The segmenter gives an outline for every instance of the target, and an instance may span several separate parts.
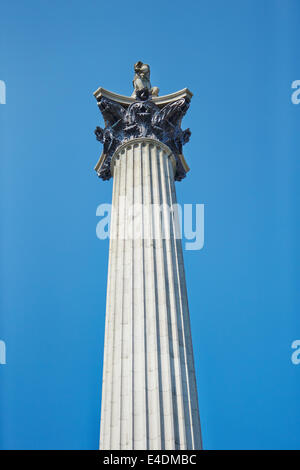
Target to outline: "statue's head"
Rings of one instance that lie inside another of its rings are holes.
[[[134,64],[134,70],[137,74],[138,72],[141,68],[143,64],[143,62],[139,61],[138,62]]]
[[[139,61],[134,65],[134,70],[137,75],[150,77],[150,66],[147,64],[142,63],[144,62]]]

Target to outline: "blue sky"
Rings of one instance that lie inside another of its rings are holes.
[[[205,203],[205,247],[200,251],[185,251],[185,260],[204,445],[205,449],[300,449],[300,412],[299,405],[300,366],[291,363],[291,342],[300,338],[299,303],[299,140],[300,106],[291,103],[291,83],[300,78],[299,41],[300,4],[295,0],[248,0],[156,1],[141,3],[91,1],[30,1],[1,2],[0,23],[0,79],[6,82],[8,104],[0,105],[1,205],[0,337],[7,345],[7,365],[0,365],[0,447],[6,449],[93,449],[98,447],[100,411],[108,242],[96,239],[96,206],[111,200],[112,182],[99,181],[93,169],[102,149],[92,133],[102,120],[92,93],[100,86],[128,96],[132,91],[133,64],[139,59],[151,65],[151,81],[165,94],[187,87],[195,94],[184,124],[192,129],[192,138],[185,148],[185,156],[191,170],[186,179],[176,185],[180,203]]]

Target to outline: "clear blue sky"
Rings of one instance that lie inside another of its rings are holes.
[[[300,367],[291,363],[291,342],[300,338],[299,255],[299,142],[300,106],[291,103],[291,82],[300,78],[299,38],[300,4],[298,0],[225,0],[128,2],[114,1],[1,1],[0,22],[0,77],[7,85],[7,105],[0,105],[1,153],[1,261],[0,282],[1,306],[0,339],[5,340],[7,348],[7,365],[0,365],[0,444],[3,449],[93,449],[98,447],[108,247],[108,242],[96,239],[96,206],[111,199],[112,183],[99,181],[93,169],[102,148],[92,133],[102,120],[92,93],[100,86],[125,95],[131,94],[134,61],[141,60],[151,65],[152,81],[164,95],[188,86],[195,95],[184,125],[192,129],[192,138],[185,148],[185,157],[191,168],[188,178],[176,185],[180,203],[205,203],[205,245],[202,251],[185,251],[185,258],[204,446],[208,449],[300,448],[300,416],[299,401]]]

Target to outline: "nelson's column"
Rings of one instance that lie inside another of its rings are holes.
[[[99,88],[94,94],[105,123],[105,129],[97,127],[95,131],[96,137],[103,145],[103,152],[95,168],[99,177],[106,181],[113,176],[113,187],[107,292],[100,441],[100,449],[154,450],[201,449],[201,434],[187,294],[181,242],[178,229],[178,213],[172,208],[176,203],[175,181],[179,181],[185,177],[188,167],[182,154],[182,146],[190,139],[190,130],[181,130],[181,121],[188,109],[192,93],[186,88],[175,93],[158,97],[159,88],[150,86],[150,66],[138,61],[134,67],[133,93],[131,97],[124,96]]]

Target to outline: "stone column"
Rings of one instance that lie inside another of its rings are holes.
[[[110,169],[113,179],[113,199],[107,295],[100,443],[100,449],[156,449],[201,449],[201,434],[190,324],[181,240],[178,236],[178,226],[175,212],[168,212],[176,202],[174,179],[176,171],[176,158],[168,146],[152,138],[138,138],[127,141],[118,147],[111,158]],[[161,218],[158,211],[151,212],[149,208],[151,204],[162,207]],[[132,205],[136,205],[136,212],[132,213]],[[161,232],[164,224],[165,234]]]

